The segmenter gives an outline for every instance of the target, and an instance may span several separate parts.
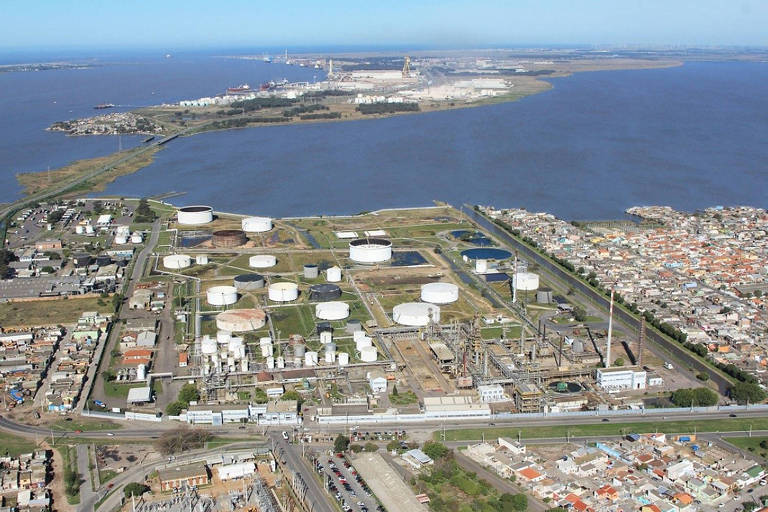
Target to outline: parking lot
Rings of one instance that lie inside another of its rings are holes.
[[[342,509],[346,512],[352,511],[357,512],[370,512],[384,510],[379,505],[376,499],[371,493],[369,488],[351,464],[342,456],[336,454],[319,456],[316,469],[321,476],[324,486],[331,496],[337,500]]]

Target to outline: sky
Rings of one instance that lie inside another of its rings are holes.
[[[227,47],[398,46],[462,48],[545,45],[672,45],[705,46],[713,45],[768,46],[768,0],[483,0],[469,1],[447,0],[314,0],[265,1],[261,0],[226,0],[219,2],[196,0],[0,0],[0,50],[80,48],[161,48],[170,49]]]

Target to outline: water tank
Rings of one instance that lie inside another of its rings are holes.
[[[210,223],[213,219],[213,209],[209,206],[205,206],[198,205],[194,206],[190,206],[181,208],[178,211],[178,223],[184,225],[197,225]]]
[[[190,256],[182,254],[174,254],[163,257],[163,266],[168,269],[181,269],[186,268],[191,266],[191,260]]]
[[[324,353],[324,362],[327,364],[332,364],[335,362],[335,358],[336,354],[335,350],[331,351],[326,350]]]
[[[134,232],[131,236],[131,242],[134,244],[140,244],[143,242],[143,238],[142,234],[138,232]]]
[[[392,243],[388,240],[380,238],[364,238],[351,241],[349,244],[350,258],[353,262],[368,264],[385,262],[392,258]]]
[[[298,297],[298,286],[296,283],[288,282],[278,282],[270,285],[268,289],[268,296],[270,300],[278,302],[287,302],[296,300]]]
[[[331,321],[336,320],[340,320],[348,317],[350,312],[349,304],[342,302],[335,301],[333,302],[321,302],[316,305],[315,314],[318,318]]]
[[[324,331],[320,333],[320,340],[321,344],[326,345],[332,342],[333,336],[331,331]]]
[[[209,258],[207,254],[200,254],[196,255],[195,260],[196,264],[201,265],[207,265],[209,262]]]
[[[318,364],[318,352],[312,351],[305,353],[305,358],[304,363],[305,361],[305,366],[317,366]]]
[[[538,274],[527,272],[519,272],[513,276],[513,284],[517,290],[526,291],[532,291],[538,289],[539,285],[539,278]]]
[[[346,326],[346,331],[349,333],[354,333],[362,330],[362,324],[360,320],[356,319],[351,319],[347,321]]]
[[[275,367],[275,358],[271,356],[270,356],[266,358],[267,369],[274,369]]]
[[[249,266],[253,268],[267,268],[275,266],[277,263],[277,258],[273,255],[254,255],[249,258]]]
[[[243,245],[247,242],[247,239],[244,231],[240,230],[218,230],[213,232],[211,241],[214,247],[221,248],[228,248],[237,247]]]
[[[459,296],[459,289],[455,284],[442,282],[435,282],[422,285],[421,290],[421,301],[437,304],[446,304],[456,302]]]
[[[328,282],[340,282],[342,277],[342,273],[340,267],[334,266],[327,269],[326,274],[326,278]]]
[[[319,270],[317,265],[313,264],[305,264],[303,268],[303,274],[304,278],[309,279],[316,279],[319,275]]]
[[[355,341],[356,350],[360,351],[363,348],[372,346],[372,338],[366,336],[356,340]]]
[[[202,339],[201,346],[201,352],[205,355],[210,356],[217,353],[217,345],[216,340],[210,338],[206,336]]]
[[[345,352],[340,352],[337,354],[338,360],[338,364],[341,366],[345,366],[349,364],[349,354]]]
[[[231,305],[237,302],[237,290],[232,286],[215,286],[208,289],[206,293],[207,302],[213,306],[224,306]]]
[[[375,362],[377,359],[377,349],[371,345],[367,347],[363,347],[360,351],[360,357],[361,361],[366,362]]]
[[[237,275],[234,279],[234,285],[238,290],[245,291],[254,291],[263,288],[265,284],[264,278],[262,275],[254,273]]]
[[[251,232],[255,233],[264,232],[268,231],[272,229],[273,225],[272,219],[268,217],[261,217],[255,216],[253,217],[247,217],[241,220],[241,224],[242,230],[246,232]]]

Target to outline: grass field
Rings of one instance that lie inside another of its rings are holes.
[[[109,431],[121,429],[121,425],[110,421],[100,420],[96,420],[85,418],[73,419],[73,421],[66,421],[66,419],[61,419],[55,422],[52,426],[53,429],[72,431],[76,430],[87,431]]]
[[[599,436],[622,435],[630,433],[644,433],[655,432],[672,433],[709,432],[736,432],[740,431],[768,429],[768,417],[764,418],[743,418],[681,421],[647,422],[610,422],[585,425],[566,425],[523,427],[519,428],[513,427],[478,429],[452,430],[446,431],[446,441],[465,441],[482,439],[483,435],[487,438],[498,437],[508,437],[517,438],[518,434],[524,439],[548,438],[586,436]],[[442,439],[442,432],[435,432],[434,439]]]
[[[768,457],[768,448],[762,448],[761,443],[768,447],[768,437],[729,437],[724,439],[727,442],[744,450],[752,452],[765,458]]]
[[[34,442],[24,438],[10,434],[4,432],[0,438],[0,455],[17,456],[22,453],[29,453],[36,449],[36,446]]]
[[[96,311],[107,313],[112,311],[110,299],[102,299],[98,297],[81,298],[71,297],[52,301],[41,301],[13,302],[0,304],[0,324],[5,328],[12,327],[69,324],[74,324],[84,311]],[[104,305],[99,305],[100,300]]]

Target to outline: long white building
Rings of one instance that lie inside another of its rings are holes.
[[[647,376],[645,371],[635,367],[616,367],[612,368],[601,368],[597,370],[596,375],[597,385],[602,389],[609,392],[615,392],[629,390],[642,390],[646,389]]]

